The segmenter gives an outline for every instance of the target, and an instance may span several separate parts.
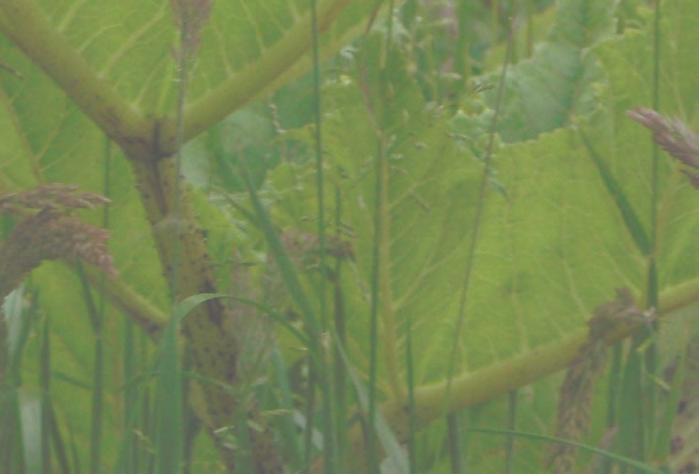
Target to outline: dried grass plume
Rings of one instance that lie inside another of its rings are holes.
[[[16,287],[27,274],[45,260],[55,260],[82,261],[95,265],[111,276],[117,274],[107,247],[108,231],[84,222],[71,215],[71,211],[77,209],[88,209],[109,203],[108,199],[97,194],[78,191],[76,186],[55,183],[40,186],[32,190],[7,194],[0,196],[0,214],[11,215],[19,221],[5,241],[0,242],[0,299],[5,296]]]
[[[695,133],[683,122],[676,118],[668,118],[651,109],[645,108],[636,108],[627,112],[628,117],[645,126],[653,132],[653,139],[659,146],[684,165],[683,171],[688,177],[691,184],[699,190],[699,134]]]

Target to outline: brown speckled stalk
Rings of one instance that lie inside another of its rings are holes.
[[[137,160],[131,161],[151,226],[165,276],[177,300],[196,294],[216,292],[217,288],[203,233],[197,224],[182,180],[177,179],[174,158],[156,159],[151,161]],[[236,369],[238,364],[239,351],[237,341],[229,323],[232,316],[220,299],[212,299],[203,304],[184,320],[183,332],[189,344],[193,371],[207,379],[215,380],[227,385],[235,385],[237,381]],[[211,433],[234,422],[237,400],[230,394],[212,384],[197,387],[197,394],[192,397],[195,411]],[[283,464],[272,442],[272,434],[266,430],[261,433],[250,431],[257,474],[284,473]],[[235,472],[234,453],[217,443],[229,472]],[[174,215],[175,203],[179,195],[178,216]],[[175,186],[181,187],[178,193]]]

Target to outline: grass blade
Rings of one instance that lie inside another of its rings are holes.
[[[241,164],[240,173],[249,195],[257,218],[255,222],[259,225],[262,231],[278,266],[283,279],[292,299],[301,311],[306,329],[309,333],[310,348],[312,352],[318,353],[319,348],[318,344],[320,332],[320,325],[311,305],[303,289],[296,269],[285,250],[280,238],[273,225],[270,216],[260,200],[256,190],[250,180],[245,168]]]
[[[48,474],[52,472],[50,436],[52,421],[50,416],[51,394],[51,350],[50,319],[47,315],[43,324],[40,346],[40,364],[39,385],[41,388],[40,411],[39,425],[40,427],[39,438],[41,453],[41,458],[42,474]]]
[[[184,431],[184,419],[182,399],[183,375],[180,360],[180,355],[177,345],[179,327],[182,321],[197,305],[215,298],[226,297],[221,294],[198,294],[189,297],[176,304],[173,309],[172,317],[163,334],[160,342],[157,360],[156,402],[155,427],[155,470],[157,474],[175,474],[180,473],[183,453]]]
[[[636,460],[593,446],[578,442],[534,433],[506,430],[478,428],[467,429],[470,432],[476,433],[512,436],[538,441],[570,445],[607,458],[621,465],[635,468],[637,473],[650,474],[665,474],[665,471]]]
[[[70,474],[71,471],[68,460],[68,455],[65,448],[65,444],[58,425],[53,404],[50,404],[48,414],[50,418],[50,435],[59,468],[59,472],[62,474]]]
[[[454,413],[446,416],[446,420],[448,429],[448,433],[447,437],[448,441],[449,456],[451,469],[451,474],[461,474],[465,472],[462,449],[462,439],[459,413]]]
[[[409,472],[409,461],[405,450],[378,409],[372,422],[375,423],[369,429],[375,432],[386,456],[386,463],[381,465],[381,472],[388,473],[405,473]],[[359,405],[364,413],[368,413],[369,409],[369,402],[368,389],[356,373],[350,363],[346,353],[342,346],[338,343],[338,349],[344,362],[351,381],[356,394]]]
[[[582,130],[580,130],[580,137],[598,171],[607,190],[620,212],[625,225],[635,244],[642,255],[648,255],[651,251],[651,242],[649,237],[630,201],[624,192],[621,186],[609,169],[603,159],[595,149]]]
[[[406,321],[405,329],[406,351],[406,371],[408,420],[409,432],[407,446],[409,458],[409,470],[410,474],[417,474],[417,460],[415,436],[417,432],[417,422],[415,410],[415,389],[414,366],[412,334],[413,326],[412,316],[410,314]]]
[[[515,431],[516,427],[518,403],[518,390],[514,390],[508,393],[508,430]],[[514,474],[514,437],[511,436],[507,438],[506,445],[506,461],[505,474]]]
[[[89,473],[94,474],[99,474],[101,470],[102,426],[103,387],[104,357],[102,338],[102,332],[104,309],[104,301],[101,297],[99,310],[93,298],[91,289],[82,265],[78,263],[77,271],[82,287],[84,301],[93,331],[94,341],[93,355],[92,394],[91,417],[90,450],[90,456]]]
[[[294,394],[290,385],[285,362],[283,356],[279,350],[275,348],[272,352],[271,356],[275,381],[276,406],[280,409],[288,412],[290,415],[279,417],[279,429],[282,441],[285,448],[291,469],[295,472],[299,471],[303,460],[303,450],[291,415],[295,408],[293,400]]]
[[[31,305],[27,311],[23,309],[25,297],[24,287],[20,287],[6,297],[0,313],[0,318],[5,318],[0,324],[0,337],[4,338],[0,344],[0,348],[3,352],[0,356],[0,387],[0,472],[12,473],[17,472],[24,472],[24,452],[22,434],[22,423],[20,407],[20,394],[17,389],[20,384],[20,374],[23,350],[27,340],[34,317],[35,311],[34,298],[30,299]]]
[[[20,419],[23,454],[23,472],[27,474],[43,474],[41,438],[41,400],[33,396],[26,394],[22,394],[20,400]]]

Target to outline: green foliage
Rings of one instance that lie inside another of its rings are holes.
[[[600,72],[595,57],[587,54],[591,46],[601,40],[609,38],[615,16],[615,9],[608,1],[563,1],[556,12],[554,23],[546,38],[540,42],[531,58],[525,59],[515,66],[509,75],[504,102],[504,113],[498,129],[505,142],[515,142],[534,138],[541,133],[569,125],[572,118],[588,115],[598,104],[593,85],[600,80]],[[484,95],[485,104],[492,108],[495,100],[495,90],[493,88]],[[497,81],[497,73],[486,76],[482,82],[492,86]]]
[[[327,254],[321,261],[312,237],[317,231],[317,198],[311,106],[308,3],[302,0],[246,1],[215,2],[191,70],[185,112],[183,173],[190,187],[178,197],[192,207],[210,257],[217,288],[202,288],[190,303],[208,308],[205,293],[237,289],[238,307],[250,306],[253,317],[277,321],[280,344],[271,351],[275,377],[256,372],[242,392],[279,433],[284,452],[301,468],[303,410],[308,362],[291,350],[303,341],[322,383],[320,401],[344,399],[367,412],[365,393],[371,349],[378,349],[380,401],[399,403],[414,389],[420,426],[429,425],[447,405],[434,386],[446,378],[451,347],[456,344],[460,379],[497,368],[517,357],[535,357],[538,351],[560,343],[568,362],[594,308],[611,298],[616,287],[629,287],[640,302],[648,299],[648,257],[656,258],[661,309],[680,286],[693,288],[673,311],[696,305],[699,261],[699,194],[664,155],[656,165],[649,133],[625,116],[628,109],[659,103],[660,110],[698,130],[699,6],[695,0],[663,0],[659,38],[654,37],[654,14],[644,1],[564,0],[557,2],[502,2],[502,11],[488,10],[488,2],[412,2],[394,18],[395,49],[385,55],[385,8],[379,11],[372,31],[365,32],[377,2],[319,1],[324,62],[322,91]],[[238,406],[231,437],[208,441],[201,405],[212,385],[230,395],[230,381],[207,380],[208,374],[194,374],[192,394],[179,390],[187,378],[180,362],[176,327],[188,311],[174,304],[161,242],[180,234],[154,217],[142,168],[157,169],[171,144],[178,87],[173,49],[178,32],[167,2],[40,0],[37,6],[67,46],[56,45],[57,64],[41,63],[47,44],[22,43],[20,27],[11,23],[18,0],[0,6],[0,60],[20,76],[0,68],[0,195],[47,182],[75,183],[85,190],[104,192],[106,134],[125,148],[109,165],[111,251],[120,277],[107,285],[100,343],[105,367],[95,371],[104,384],[101,450],[104,472],[151,464],[160,472],[175,472],[191,454],[192,472],[225,472],[224,463],[205,460],[249,447],[239,458],[255,465],[260,421]],[[59,465],[86,466],[91,444],[89,407],[95,388],[89,378],[96,360],[88,298],[80,285],[101,286],[88,272],[82,281],[71,267],[51,262],[32,273],[31,287],[39,289],[41,310],[18,332],[17,292],[9,302],[12,386],[0,386],[0,414],[23,428],[2,455],[25,453],[27,472],[41,472],[28,455],[43,450]],[[517,61],[509,71],[462,332],[456,331],[489,124],[494,113],[498,72],[490,66],[503,53],[509,15],[515,15]],[[418,472],[446,472],[444,427],[433,423],[414,439],[416,450],[406,457],[397,443],[408,441],[404,411],[386,411],[379,419],[379,439],[401,467],[411,459]],[[542,473],[546,453],[516,439],[509,445],[496,437],[475,436],[476,429],[464,436],[464,461],[474,473],[502,472],[511,453],[516,473]],[[556,379],[535,377],[517,395],[517,431],[545,433],[553,429]],[[135,156],[101,114],[100,103],[130,127],[129,117],[109,107],[111,93],[153,129],[141,130],[155,148],[150,162]],[[646,434],[654,450],[636,466],[666,462],[674,407],[682,384],[672,379],[654,408],[658,429]],[[174,314],[170,325],[124,339],[122,319],[131,303],[121,284],[164,314]],[[78,52],[97,79],[95,106],[79,98],[54,71],[70,63],[69,47]],[[507,409],[498,391],[468,415],[468,426],[507,427]],[[625,401],[607,400],[603,385],[595,398],[591,433],[581,441],[596,447],[605,433],[605,408]],[[334,423],[352,428],[338,454],[362,445],[358,421],[330,418],[327,410],[318,418],[310,440]],[[371,291],[377,252],[381,254],[378,287],[379,343],[372,348],[370,329]],[[680,352],[662,333],[657,337],[660,369]],[[342,327],[328,326],[320,310],[321,291],[335,317],[342,307]],[[640,367],[641,391],[656,386],[663,375]],[[387,200],[377,207],[377,153],[386,162],[381,187]],[[331,361],[353,377],[351,382],[332,386]],[[183,402],[197,409],[201,424],[188,431]],[[443,6],[457,8],[456,24],[443,21]],[[237,281],[236,265],[249,267],[244,285]],[[158,369],[155,390],[147,385],[155,359]],[[306,238],[305,244],[290,249],[289,234]],[[683,320],[684,332],[697,332],[696,322]],[[524,20],[550,31],[525,31]],[[597,460],[580,454],[580,468]],[[102,219],[95,212],[84,217],[94,224]],[[533,50],[521,42],[539,38]],[[146,338],[160,338],[158,351]],[[385,229],[376,241],[376,221]],[[451,397],[468,397],[456,387]],[[612,450],[625,452],[623,441]]]

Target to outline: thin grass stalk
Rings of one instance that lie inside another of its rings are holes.
[[[112,470],[112,474],[127,474],[130,472],[139,472],[137,466],[134,461],[136,446],[134,439],[134,433],[136,430],[136,424],[137,420],[140,415],[139,406],[137,405],[128,409],[125,407],[124,411],[129,413],[129,418],[123,417],[124,431],[120,442],[119,453]],[[129,390],[131,385],[137,385],[128,380],[123,388],[124,394]],[[126,400],[126,394],[122,399]]]
[[[104,368],[102,340],[102,317],[103,307],[99,309],[95,303],[87,277],[81,264],[76,264],[77,272],[81,285],[87,315],[93,331],[94,342],[93,353],[93,364],[91,402],[91,424],[89,470],[90,474],[98,474],[101,470],[100,461],[101,451],[103,389],[103,374]],[[104,299],[99,304],[103,305]]]
[[[79,457],[77,444],[71,425],[68,420],[66,423],[69,439],[70,452],[71,464],[73,468],[72,474],[81,474],[82,470]]]
[[[150,401],[150,388],[147,386],[136,386],[138,399],[137,402],[139,406],[137,410],[137,423],[133,424],[133,429],[138,429],[142,436],[152,433],[152,424],[153,414],[151,410],[152,404]],[[152,474],[152,451],[149,451],[148,446],[142,441],[133,436],[134,448],[134,465],[138,468]],[[137,340],[138,346],[138,361],[145,361],[147,360],[149,342],[145,333],[139,331]],[[146,370],[143,362],[139,364],[138,370],[142,372]]]
[[[681,357],[680,356],[674,371],[670,387],[663,409],[659,417],[660,422],[658,427],[654,445],[652,451],[652,459],[667,459],[672,453],[673,443],[674,423],[683,395],[683,388],[686,377],[687,363],[687,350]],[[685,348],[690,341],[685,340],[683,344]]]
[[[660,89],[661,37],[661,4],[660,0],[654,0],[655,6],[654,15],[653,38],[653,66],[652,89],[652,98],[653,110],[660,111]],[[659,198],[659,162],[660,160],[658,144],[653,139],[652,143],[651,180],[651,240],[655,247],[657,239],[657,205]],[[657,288],[654,295],[649,293],[648,298],[654,296],[657,300]]]
[[[473,428],[468,430],[474,433],[497,435],[515,436],[535,441],[539,441],[551,443],[555,443],[572,446],[589,452],[607,457],[619,465],[628,468],[635,469],[631,472],[642,474],[666,474],[666,471],[634,459],[627,457],[593,446],[566,439],[534,433],[515,431],[480,428]]]
[[[495,37],[499,36],[500,24],[500,0],[490,0],[490,5],[491,9],[490,11],[491,29]]]
[[[453,413],[446,416],[448,432],[447,438],[450,464],[452,474],[463,474],[465,470],[461,447],[462,443],[462,439],[459,413]]]
[[[447,414],[449,401],[451,393],[451,384],[455,371],[459,337],[465,324],[466,314],[466,306],[472,271],[475,263],[475,253],[480,234],[480,230],[491,169],[491,162],[501,105],[504,95],[504,90],[506,75],[513,47],[512,27],[510,26],[508,33],[507,47],[498,88],[495,111],[489,134],[489,140],[486,150],[478,197],[477,205],[468,253],[460,299],[454,340],[448,361],[447,378],[447,384],[443,404],[443,412]],[[451,415],[447,415],[447,422],[449,427],[450,455],[452,471],[458,473],[461,465],[460,456],[453,457],[456,451],[452,448],[452,436],[455,436]]]
[[[621,428],[619,439],[620,444],[626,452],[638,455],[645,451],[645,431],[643,423],[645,408],[641,407],[644,382],[640,379],[635,381],[635,377],[643,377],[643,370],[641,366],[641,357],[645,357],[636,352],[645,339],[647,332],[643,331],[634,336],[634,342],[629,350],[628,362],[622,374],[617,374],[618,378],[612,380],[612,384],[622,379],[622,386],[619,392],[621,409],[619,424]],[[647,280],[649,285],[646,294],[657,293],[657,278],[655,272],[654,254],[655,224],[652,224],[651,235],[646,231],[630,201],[617,181],[582,130],[580,134],[583,143],[596,166],[610,195],[614,200],[621,214],[627,229],[641,255],[645,255],[649,263]],[[654,202],[651,207],[655,207]],[[609,469],[608,464],[605,468]]]
[[[16,389],[12,386],[8,384],[7,386],[0,388],[0,421],[2,424],[0,430],[0,464],[1,472],[13,473],[18,472],[23,472],[22,459],[21,438],[18,436],[21,431],[21,426],[19,422],[19,403]]]
[[[439,60],[437,35],[431,34],[429,36],[429,51],[426,53],[425,58],[427,64],[425,70],[430,71],[439,71],[441,65]],[[439,104],[443,104],[444,97],[448,94],[448,89],[445,93],[444,81],[442,79],[440,74],[433,74],[434,79],[433,90],[434,90],[432,100]]]
[[[508,410],[507,429],[510,431],[516,431],[518,406],[518,398],[519,390],[514,390],[509,392],[508,397]],[[515,436],[508,436],[506,439],[505,451],[506,455],[506,460],[504,472],[506,474],[514,474],[515,448],[514,444],[515,440]]]
[[[595,166],[610,196],[619,210],[625,226],[629,233],[640,254],[644,256],[650,256],[652,253],[652,240],[642,223],[632,203],[619,182],[612,173],[602,157],[596,150],[593,143],[588,139],[584,131],[580,130],[580,138]]]
[[[345,463],[347,454],[347,444],[347,372],[337,345],[334,346],[334,369],[333,373],[334,379],[336,424],[336,438],[339,463]],[[336,257],[333,274],[334,290],[333,312],[334,316],[334,329],[339,345],[346,348],[347,338],[345,307],[342,286],[342,258]],[[336,185],[335,190],[335,230],[337,238],[341,238],[342,208],[341,189]]]
[[[632,341],[628,350],[628,357],[623,373],[622,385],[619,394],[619,424],[620,430],[618,438],[620,450],[628,456],[640,459],[644,459],[645,447],[644,442],[645,438],[643,418],[643,403],[641,399],[644,393],[642,367],[641,361],[642,355],[634,352],[634,341]],[[620,467],[621,474],[632,472],[626,467]]]
[[[34,397],[30,396],[21,396],[20,401],[21,424],[22,428],[21,434],[22,440],[23,458],[22,456],[23,468],[20,474],[44,474],[43,459],[41,415],[41,396],[38,400]]]
[[[24,347],[27,341],[32,323],[35,318],[35,300],[29,295],[31,304],[28,310],[23,311],[23,301],[25,297],[24,287],[20,286],[5,299],[4,310],[0,310],[0,316],[5,324],[0,324],[0,335],[3,339],[0,349],[3,353],[0,359],[2,373],[0,375],[0,462],[1,472],[14,473],[25,473],[24,453],[22,435],[22,425],[20,409],[20,396],[18,388],[21,384],[21,364]],[[19,331],[11,331],[12,323],[20,326]],[[16,340],[10,339],[13,334],[17,336]]]
[[[319,315],[322,329],[326,332],[328,323],[326,316],[326,279],[323,274],[324,270],[326,251],[326,243],[324,185],[324,165],[322,124],[321,83],[319,49],[319,37],[316,0],[309,0],[311,15],[313,70],[313,108],[315,128],[314,132],[314,149],[316,164],[317,227],[319,262],[321,270],[321,277],[319,281]]]
[[[155,422],[156,416],[151,387],[145,387],[142,391],[141,425],[139,431],[140,438],[138,440],[140,458],[138,463],[147,474],[153,474],[155,471],[155,451],[154,447],[155,429]],[[143,355],[147,353],[145,336],[141,341],[141,349]],[[141,370],[145,370],[144,366]]]
[[[501,23],[505,23],[506,27],[505,33],[507,38],[511,34],[511,30],[514,29],[515,25],[519,25],[519,16],[515,4],[518,0],[501,0],[506,3],[501,6],[502,10],[501,15]],[[512,49],[509,60],[511,64],[517,64],[520,59],[520,50],[521,45],[519,41],[519,35],[512,35],[511,41],[513,42]]]
[[[522,0],[525,6],[526,26],[526,57],[528,58],[533,55],[534,45],[534,13],[533,15],[534,7],[532,4],[532,0]]]
[[[455,395],[448,398],[447,410],[454,411],[473,406],[477,406],[506,394],[512,390],[524,387],[546,376],[567,368],[575,359],[581,348],[589,336],[587,328],[578,328],[563,339],[550,342],[539,347],[534,351],[530,351],[478,370],[464,371],[450,381]],[[418,426],[422,428],[437,420],[444,417],[444,403],[447,386],[447,379],[437,382],[415,387],[415,401]],[[659,313],[661,317],[669,316],[699,301],[699,278],[667,289],[661,295]],[[399,441],[405,442],[408,429],[404,400],[388,400],[382,406],[381,412]],[[608,332],[605,341],[610,345],[630,336],[636,326],[623,323]],[[360,429],[351,429],[350,439],[357,452],[363,452],[367,449],[361,442],[367,438]],[[466,443],[465,449],[470,451],[470,445]],[[321,474],[322,469],[313,471]]]
[[[621,425],[620,442],[624,452],[638,459],[647,460],[650,454],[650,447],[655,436],[655,424],[657,391],[652,381],[657,371],[657,349],[653,336],[657,331],[657,322],[650,327],[634,334],[629,348],[628,361],[625,370],[625,383],[621,394],[623,402],[634,401],[622,404],[625,419]],[[660,155],[658,146],[653,140],[650,164],[651,180],[649,250],[646,254],[646,277],[645,306],[649,308],[657,307],[659,298],[657,261],[655,256],[657,244],[657,211],[659,200],[659,167]],[[661,15],[660,0],[655,0],[653,42],[652,100],[654,110],[660,110],[660,65]],[[623,473],[629,468],[623,468]]]
[[[15,438],[12,434],[16,431],[15,422],[15,390],[11,381],[10,368],[10,361],[9,322],[9,318],[6,317],[3,305],[5,298],[0,298],[0,465],[6,473],[14,473],[12,465],[15,442]],[[3,229],[0,228],[0,237],[4,237]],[[4,217],[0,222],[0,224],[4,224]]]
[[[379,341],[378,327],[380,307],[384,310],[384,318],[391,318],[384,323],[385,340],[382,344],[387,358],[388,377],[395,396],[399,395],[401,390],[399,382],[395,338],[395,322],[390,305],[390,276],[387,272],[390,261],[390,248],[388,242],[388,230],[390,215],[388,211],[388,196],[389,174],[383,131],[385,117],[380,116],[377,121],[379,129],[377,133],[377,145],[375,159],[375,186],[374,231],[372,264],[370,321],[370,343],[367,434],[368,462],[370,472],[380,472],[375,429],[377,418],[378,345]],[[390,0],[388,4],[387,33],[380,60],[380,88],[383,114],[387,108],[387,66],[392,46],[394,2]]]
[[[70,474],[71,471],[65,446],[57,421],[53,405],[49,405],[50,426],[51,430],[50,435],[56,457],[56,461],[58,465],[58,471],[62,474]]]
[[[508,31],[507,48],[500,76],[494,114],[490,129],[488,142],[484,157],[483,170],[479,189],[473,226],[468,250],[463,283],[459,303],[459,307],[454,335],[455,335],[449,357],[447,375],[447,384],[443,404],[443,412],[447,413],[451,392],[452,379],[455,373],[459,338],[464,326],[466,317],[466,307],[472,272],[474,267],[477,244],[479,240],[482,220],[484,212],[489,180],[491,171],[492,156],[495,144],[495,138],[503,100],[508,67],[513,46],[512,35],[513,37],[512,26]]]
[[[329,326],[326,304],[326,270],[325,266],[326,254],[325,194],[323,149],[321,88],[318,14],[316,0],[309,0],[311,16],[313,71],[314,118],[315,126],[314,146],[316,165],[317,230],[319,249],[319,264],[321,271],[318,283],[319,289],[319,318],[323,332],[328,334]],[[331,473],[340,473],[340,463],[337,462],[336,413],[333,408],[334,392],[334,385],[330,385],[326,389],[322,400],[324,452],[326,465]]]
[[[171,319],[164,331],[160,341],[157,353],[155,368],[157,372],[156,386],[155,435],[156,461],[156,473],[161,474],[176,474],[182,472],[184,437],[183,373],[182,364],[178,347],[178,334],[183,321],[198,305],[227,295],[208,293],[201,293],[185,298],[174,306]],[[247,430],[246,418],[243,422],[235,424]]]
[[[378,350],[379,344],[383,350],[389,386],[394,398],[401,397],[402,387],[400,383],[397,360],[396,327],[395,316],[391,307],[390,277],[389,270],[390,254],[388,230],[387,231],[389,216],[388,207],[389,168],[384,141],[385,137],[381,131],[378,142],[377,161],[378,170],[376,191],[381,195],[376,197],[378,211],[374,220],[382,222],[376,227],[378,236],[378,247],[376,251],[376,294],[372,296],[372,306],[371,310],[372,320],[370,343],[375,358],[370,373],[369,402],[369,432],[372,433],[375,428],[379,414],[375,403],[372,409],[371,400],[376,402],[378,397]],[[382,330],[380,334],[378,324],[382,318]],[[372,292],[374,283],[372,280]],[[378,463],[379,459],[373,459]]]
[[[370,340],[368,402],[368,420],[366,424],[366,444],[368,448],[367,457],[370,472],[376,474],[380,471],[374,430],[377,406],[378,350],[379,342],[378,335],[379,301],[379,283],[381,279],[381,255],[380,248],[383,231],[383,222],[381,214],[384,179],[383,175],[384,169],[383,163],[384,159],[383,136],[378,137],[375,164],[376,181],[375,190],[374,240],[373,244],[371,290],[370,325]]]
[[[464,439],[462,445],[463,457],[465,461],[466,472],[470,474],[469,465],[469,461],[473,458],[472,453],[475,451],[472,449],[474,434],[468,430],[470,429],[464,429]],[[479,426],[483,412],[482,405],[478,405],[467,409],[468,419],[467,417],[468,426]]]
[[[469,78],[469,59],[468,42],[469,22],[470,18],[468,14],[469,10],[470,0],[459,0],[456,4],[457,12],[458,35],[454,55],[454,65],[455,73],[459,75],[459,79],[454,96],[454,106],[458,107],[460,102],[460,98],[464,90],[466,84]]]
[[[39,383],[41,390],[40,413],[40,435],[41,457],[42,474],[51,474],[52,472],[50,437],[51,429],[50,407],[51,399],[51,356],[50,333],[50,316],[46,315],[42,329],[40,348],[40,360]]]
[[[375,181],[374,231],[372,249],[372,260],[370,290],[370,310],[369,319],[370,328],[369,343],[370,347],[369,356],[369,373],[367,403],[367,417],[362,424],[367,450],[367,464],[368,472],[378,474],[379,470],[376,436],[374,429],[376,417],[377,399],[378,345],[379,292],[381,275],[381,255],[380,248],[383,231],[383,221],[381,217],[381,204],[383,193],[383,168],[382,164],[383,150],[382,136],[378,132],[376,153],[374,161]],[[374,7],[378,9],[383,0],[377,0]]]
[[[133,434],[136,424],[138,409],[138,387],[131,384],[127,384],[122,393],[123,413],[122,424],[123,422],[123,432],[122,441],[125,445],[124,464],[126,471],[137,472],[136,455],[136,447]],[[136,361],[137,347],[134,340],[134,324],[131,318],[124,318],[123,323],[122,342],[123,352],[122,356],[123,376],[123,381],[130,381],[136,376]]]
[[[197,417],[193,411],[190,397],[192,389],[192,381],[189,377],[184,376],[182,382],[182,390],[183,430],[184,435],[183,444],[182,474],[191,474],[192,461],[194,452],[194,444],[196,437],[200,430]],[[191,347],[185,346],[184,351],[181,370],[186,374],[192,372]]]
[[[405,327],[406,353],[406,373],[408,421],[409,431],[407,444],[410,474],[417,474],[417,461],[416,444],[417,422],[415,412],[415,392],[414,363],[412,341],[412,331],[413,325],[412,316],[410,313],[407,317]]]
[[[388,424],[381,411],[377,411],[376,416],[375,425],[371,427],[367,425],[366,418],[362,418],[362,427],[365,431],[372,431],[376,433],[376,438],[380,444],[386,457],[380,467],[382,472],[399,472],[401,473],[409,471],[409,462],[401,445],[395,433]],[[333,334],[332,336],[337,345],[339,351],[344,363],[356,397],[359,409],[366,414],[369,411],[368,406],[368,392],[367,388],[360,378],[351,364],[347,355],[345,348],[338,342],[337,335]],[[313,473],[327,472],[321,462],[314,465]],[[356,457],[355,464],[361,459],[360,457],[363,453],[354,446],[355,450],[353,453]],[[365,432],[364,439],[368,438]]]
[[[612,351],[612,360],[611,367],[609,372],[608,381],[606,417],[606,427],[607,433],[617,429],[618,423],[618,413],[619,393],[620,389],[619,382],[622,378],[623,350],[623,341],[614,345]],[[601,462],[600,474],[611,474],[613,465],[609,459],[605,458]]]
[[[269,213],[261,201],[244,165],[242,162],[239,168],[241,178],[247,190],[256,217],[255,221],[263,233],[283,279],[292,299],[299,309],[308,335],[307,339],[314,363],[322,366],[324,361],[320,345],[321,326],[312,306],[303,289],[298,272],[286,251],[282,242],[272,223]]]
[[[294,303],[300,310],[307,336],[309,355],[309,388],[315,384],[313,377],[318,377],[318,386],[323,396],[327,396],[327,392],[333,388],[328,387],[329,377],[321,344],[321,325],[305,292],[299,278],[298,272],[288,255],[272,223],[270,216],[260,200],[256,190],[251,181],[245,165],[241,162],[239,172],[241,179],[247,190],[256,217],[255,221],[263,233],[287,289]],[[306,454],[307,470],[310,462],[310,454],[312,437],[306,439]],[[312,429],[312,417],[314,410],[308,409],[306,423],[306,429]],[[312,401],[309,393],[309,402]],[[312,435],[307,432],[307,437]]]
[[[285,447],[287,448],[287,456],[289,460],[289,465],[293,472],[300,472],[304,461],[303,457],[304,453],[296,429],[293,419],[291,415],[295,409],[294,404],[294,394],[290,386],[288,377],[286,364],[282,354],[278,348],[274,348],[271,356],[273,368],[273,372],[275,376],[275,393],[279,395],[276,405],[288,412],[288,416],[279,417],[279,431]]]
[[[8,338],[7,322],[1,308],[0,310],[0,466],[5,472],[12,473],[12,467],[11,463],[12,457],[12,447],[14,444],[14,438],[13,434],[15,433],[12,397],[14,391],[11,385],[8,381],[9,376],[8,372],[9,346],[7,342]]]
[[[105,311],[105,299],[103,293],[99,293],[99,307],[95,309],[87,281],[81,266],[80,276],[89,313],[93,313],[90,318],[93,324],[94,346],[93,352],[94,356],[93,363],[93,385],[91,411],[90,471],[91,474],[98,474],[102,471],[101,464],[102,431],[104,364],[103,335],[103,323]],[[103,193],[105,197],[110,198],[111,148],[111,140],[105,137],[103,184]],[[109,229],[109,206],[103,206],[102,228]],[[104,273],[100,277],[102,281],[102,287],[106,286]]]
[[[21,455],[17,455],[21,452],[21,439],[19,435],[19,404],[17,398],[17,390],[9,383],[0,386],[0,423],[2,423],[0,430],[0,464],[4,472],[12,473],[21,471],[19,466],[15,469],[17,460],[21,459]]]
[[[373,27],[377,18],[378,17],[382,7],[385,0],[374,0],[372,10],[368,19],[364,32],[365,35],[369,33]]]
[[[156,444],[155,469],[158,474],[176,474],[181,472],[184,447],[183,435],[184,427],[184,402],[182,369],[178,360],[180,356],[174,334],[170,334],[167,339],[163,338],[158,364],[161,372],[158,376],[156,395],[158,407],[155,418],[155,438]],[[184,112],[189,83],[189,58],[194,50],[192,32],[192,12],[183,0],[176,0],[175,14],[179,23],[179,48],[176,53],[177,81],[177,96],[175,126],[175,168],[174,195],[171,218],[177,220],[181,219],[182,199],[181,185],[182,151],[184,140]],[[178,298],[189,295],[180,295],[179,283],[182,261],[183,246],[180,238],[175,236],[170,286],[173,300],[173,311],[169,325],[173,326],[172,331],[177,331],[176,312],[179,306]],[[166,405],[169,413],[162,413]]]
[[[240,171],[240,176],[247,189],[255,213],[257,217],[256,221],[265,236],[269,247],[292,299],[300,310],[304,321],[304,328],[308,335],[307,339],[309,352],[308,362],[309,368],[309,381],[307,398],[305,436],[305,452],[306,472],[310,467],[312,452],[312,440],[313,418],[315,410],[315,377],[318,377],[318,385],[324,396],[328,389],[327,373],[320,341],[321,334],[319,322],[306,296],[301,284],[296,270],[285,250],[271,222],[269,215],[259,199],[257,192],[250,180],[245,166],[241,162]]]
[[[1,297],[0,302],[0,466],[2,472],[15,473],[13,465],[17,443],[15,433],[19,432],[19,425],[17,421],[17,404],[16,383],[13,379],[12,360],[10,349],[10,316],[5,314],[5,308],[10,306],[9,302],[5,303]],[[17,293],[21,294],[21,290],[17,289]]]
[[[242,403],[236,406],[234,416],[234,426],[233,430],[235,434],[236,450],[236,472],[243,474],[255,474],[254,463],[252,456],[253,449],[248,424],[248,415]]]
[[[404,395],[400,374],[397,337],[398,327],[395,311],[392,304],[393,298],[390,269],[392,263],[390,245],[391,247],[391,231],[390,224],[391,218],[389,197],[390,175],[390,167],[387,156],[383,156],[381,162],[383,183],[381,187],[382,196],[381,200],[380,217],[383,221],[379,250],[382,254],[381,261],[385,268],[379,281],[381,296],[381,312],[383,327],[382,341],[389,385],[392,391],[391,395],[396,398]],[[389,94],[388,79],[389,58],[393,57],[392,51],[393,45],[394,16],[395,0],[388,0],[388,7],[385,42],[381,51],[380,64],[380,97],[382,104],[381,110],[385,115],[390,107],[388,101]],[[380,126],[383,133],[385,117],[381,116]],[[384,146],[384,155],[387,150]]]
[[[418,5],[418,0],[406,0],[403,5],[401,19],[407,30],[412,30],[417,15]]]
[[[660,199],[659,182],[660,151],[657,143],[653,140],[652,149],[651,226],[651,242],[653,251],[648,262],[646,304],[646,308],[657,308],[659,303],[658,265],[656,257],[658,225],[658,207]],[[646,331],[641,331],[639,337],[644,333],[652,338],[645,352],[645,361],[647,381],[644,385],[644,393],[647,403],[646,417],[643,421],[647,425],[645,431],[647,438],[644,443],[650,447],[656,434],[657,389],[653,380],[656,376],[658,371],[658,351],[655,339],[658,329],[658,323],[654,322]],[[661,42],[662,33],[661,24],[661,0],[655,0],[653,35],[653,109],[659,111],[661,106],[660,101],[660,84]]]
[[[306,361],[309,370],[306,391],[305,421],[304,430],[304,448],[305,472],[309,472],[313,457],[313,438],[316,403],[316,386],[317,384],[315,374],[314,365],[311,360],[311,356],[309,356]]]
[[[434,74],[430,75],[424,71],[436,71],[440,68],[438,62],[435,58],[435,48],[434,36],[431,31],[424,31],[425,27],[419,27],[417,22],[413,29],[412,39],[413,51],[417,65],[416,72],[416,76],[421,79],[424,84],[425,94],[428,99],[437,103],[441,103],[441,81],[438,75]]]

